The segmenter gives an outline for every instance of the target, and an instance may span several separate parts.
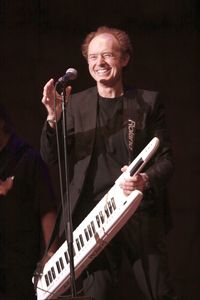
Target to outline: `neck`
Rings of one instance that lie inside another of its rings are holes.
[[[122,96],[124,93],[123,87],[122,83],[115,85],[117,86],[112,87],[104,85],[105,84],[98,83],[97,86],[98,91],[99,95],[105,98],[114,98]]]

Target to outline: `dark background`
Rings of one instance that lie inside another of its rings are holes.
[[[40,132],[46,115],[45,110],[41,103],[43,85],[52,77],[56,79],[65,73],[66,69],[73,67],[78,70],[79,75],[77,80],[73,82],[73,91],[78,91],[94,84],[88,75],[87,65],[80,52],[80,46],[86,34],[101,25],[106,25],[118,27],[127,31],[131,38],[134,48],[134,56],[132,64],[125,75],[126,81],[140,88],[158,90],[162,93],[166,108],[167,119],[172,140],[176,165],[175,173],[170,185],[170,201],[174,222],[174,228],[170,233],[168,237],[169,259],[171,272],[179,295],[185,300],[200,300],[200,198],[199,194],[200,178],[200,155],[199,113],[200,109],[199,98],[199,68],[200,38],[199,5],[197,0],[120,0],[116,1],[60,0],[22,0],[18,1],[0,0],[0,101],[6,104],[15,123],[18,133],[33,145],[39,149]]]

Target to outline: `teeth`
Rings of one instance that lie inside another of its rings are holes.
[[[95,71],[99,74],[103,74],[107,72],[109,70],[105,69],[102,69]]]

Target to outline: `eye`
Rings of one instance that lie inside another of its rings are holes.
[[[96,60],[97,59],[97,55],[89,55],[88,59],[91,60]]]
[[[105,58],[112,58],[113,56],[113,54],[108,52],[109,53],[104,53],[103,56]]]

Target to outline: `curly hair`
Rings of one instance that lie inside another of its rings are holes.
[[[118,41],[123,55],[129,55],[131,58],[133,50],[131,42],[129,37],[127,33],[124,31],[116,28],[104,26],[100,26],[102,27],[98,27],[97,30],[92,32],[87,35],[83,42],[81,47],[83,56],[87,59],[88,57],[88,48],[90,43],[93,38],[103,33],[108,33],[114,36]]]

